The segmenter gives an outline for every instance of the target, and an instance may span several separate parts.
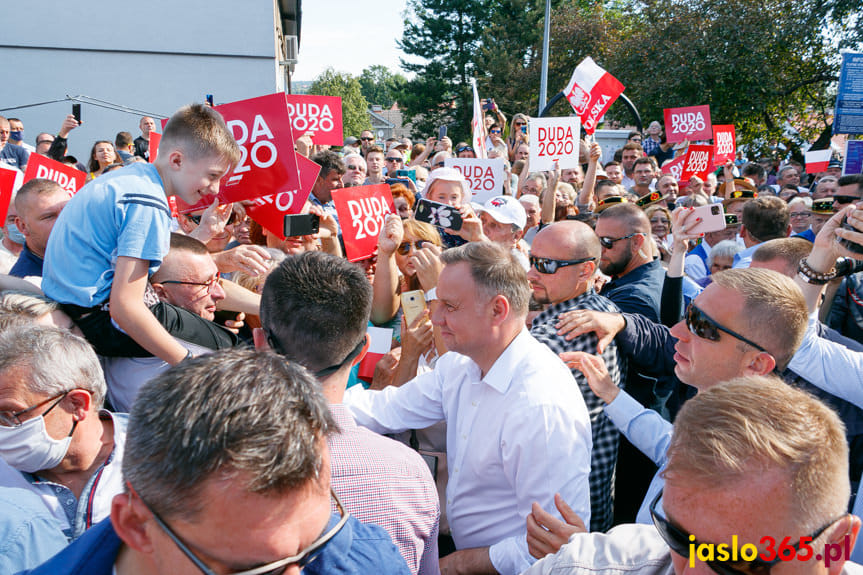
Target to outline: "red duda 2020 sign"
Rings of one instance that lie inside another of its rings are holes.
[[[692,176],[697,176],[703,180],[705,180],[713,165],[712,158],[713,146],[707,145],[690,145],[687,151],[683,165],[681,180],[688,181]]]
[[[328,96],[296,95],[287,95],[287,106],[294,134],[298,137],[306,133],[310,133],[313,143],[317,145],[329,145],[342,146],[343,139],[342,101],[340,97]]]
[[[320,169],[319,165],[303,156],[297,155],[300,171],[300,189],[268,194],[253,199],[245,208],[248,215],[275,236],[284,241],[284,215],[300,213],[313,187]]]
[[[85,184],[87,174],[70,166],[63,164],[52,159],[38,154],[31,154],[24,177],[25,182],[37,178],[42,178],[54,181],[71,195],[73,195]]]
[[[339,220],[348,260],[354,262],[370,257],[376,248],[379,235],[387,215],[391,213],[396,213],[389,185],[384,184],[355,187],[333,190],[332,196]]]
[[[712,136],[712,132],[709,105],[664,109],[666,137],[667,142],[680,142],[686,140],[709,140]]]

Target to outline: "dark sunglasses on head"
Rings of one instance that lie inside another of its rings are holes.
[[[690,559],[690,549],[698,549],[702,542],[697,541],[694,537],[659,514],[657,508],[664,492],[660,491],[651,504],[649,510],[655,527],[662,538],[670,549],[682,557]],[[752,560],[708,560],[704,562],[718,575],[768,575],[772,567],[784,560],[778,556],[772,560],[767,561],[757,557]],[[800,541],[808,539],[811,543],[834,524],[844,518],[843,516],[827,524],[807,537],[801,537]],[[795,557],[801,542],[789,546],[794,549]]]
[[[728,334],[737,339],[746,343],[760,351],[767,353],[764,348],[741,335],[723,326],[708,316],[696,306],[691,303],[687,308],[685,316],[686,324],[691,333],[701,338],[716,342],[720,340],[720,331]]]
[[[408,255],[411,250],[411,245],[417,250],[422,249],[424,241],[419,240],[412,242],[406,241],[401,243],[397,248],[398,253],[401,255]]]
[[[592,257],[583,258],[575,260],[560,260],[531,256],[529,257],[530,265],[533,267],[540,273],[545,274],[554,274],[558,269],[569,266],[585,263],[591,261],[595,261],[596,258]]]
[[[640,234],[641,233],[637,232],[625,236],[616,238],[606,237],[599,237],[599,240],[602,247],[608,249],[612,249],[615,243],[622,240],[628,239]]]
[[[196,225],[200,225],[202,215],[196,215],[186,214],[184,216],[196,224]],[[237,221],[238,217],[237,212],[232,211],[225,225],[231,225]]]
[[[861,200],[861,198],[856,196],[839,195],[832,196],[834,204],[838,204],[843,205],[852,203],[857,202]]]

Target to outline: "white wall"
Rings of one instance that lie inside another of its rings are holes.
[[[277,62],[273,0],[149,0],[135,4],[102,1],[41,0],[36,2],[15,2],[3,7],[4,30],[0,39],[0,60],[4,74],[0,86],[0,109],[82,94],[166,117],[182,105],[203,100],[206,93],[213,93],[217,104],[282,91],[284,82]],[[83,125],[70,134],[69,151],[85,163],[94,140],[113,140],[118,131],[129,131],[137,138],[139,116],[106,109],[84,103],[82,107]],[[1,116],[21,118],[25,126],[25,141],[33,145],[38,132],[56,133],[65,115],[71,112],[71,101],[2,112]]]

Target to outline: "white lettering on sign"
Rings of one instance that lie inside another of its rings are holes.
[[[72,196],[78,188],[77,179],[57,170],[51,169],[43,165],[38,165],[35,178],[42,178],[52,180],[58,184]]]
[[[731,132],[724,132],[717,132],[716,151],[716,155],[726,155],[734,153],[734,144]]]
[[[585,127],[591,130],[598,120],[598,116],[611,99],[609,95],[603,94],[600,97],[591,109],[589,116],[584,122]]]
[[[687,166],[687,171],[695,173],[699,173],[707,170],[709,161],[709,152],[705,151],[694,151],[690,156]]]
[[[465,178],[468,182],[469,186],[474,193],[485,191],[493,191],[495,188],[495,184],[493,170],[489,165],[485,167],[476,165],[456,165],[455,167]]]
[[[258,168],[265,169],[273,165],[278,158],[276,146],[272,141],[274,137],[262,115],[258,114],[254,117],[250,138],[248,126],[241,120],[230,120],[226,124],[240,147],[240,160],[233,172],[233,176],[228,180],[228,184],[234,184],[242,180],[242,174],[251,170],[251,166],[246,164],[248,160]],[[235,128],[239,129],[240,135],[238,136]],[[247,139],[250,147],[246,145]]]
[[[574,138],[572,128],[570,127],[556,126],[558,127],[542,127],[538,128],[539,141],[538,144],[538,155],[556,158],[562,155],[569,155],[573,153],[574,149]]]
[[[671,113],[672,133],[691,134],[705,129],[706,123],[703,115],[700,111],[696,113],[689,112],[685,113]]]
[[[386,216],[390,211],[389,206],[383,198],[375,196],[368,198],[363,198],[359,200],[348,200],[347,205],[351,218],[353,226],[356,230],[356,239],[359,240],[370,236],[375,237],[379,235],[381,227]]]
[[[297,191],[295,190],[278,193],[274,195],[270,194],[256,198],[252,200],[256,206],[274,205],[279,211],[286,212],[291,208]]]
[[[287,103],[288,113],[291,118],[293,130],[300,133],[321,131],[328,132],[334,129],[334,124],[333,115],[329,105],[325,103],[322,107],[314,103]]]
[[[669,171],[674,178],[679,181],[681,179],[682,171],[682,163],[676,163],[668,166]]]

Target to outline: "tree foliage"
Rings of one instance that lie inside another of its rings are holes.
[[[398,95],[407,83],[407,79],[403,75],[392,72],[383,65],[374,65],[363,70],[358,78],[363,95],[371,105],[380,105],[386,108],[391,107],[398,99]]]
[[[362,93],[360,82],[351,75],[334,71],[332,68],[328,68],[317,77],[309,88],[307,94],[316,95],[337,96],[342,98],[343,131],[345,135],[353,135],[357,136],[364,130],[371,130],[371,125],[368,113],[369,103]]]
[[[838,67],[838,48],[863,46],[863,26],[859,26],[861,0],[559,0],[552,3],[548,98],[564,88],[576,65],[588,55],[621,80],[645,122],[662,118],[663,108],[709,103],[714,123],[734,123],[741,142],[765,146],[781,142],[793,150],[801,144],[794,132],[809,140],[828,129]],[[439,0],[411,0],[412,9],[401,45],[406,53],[426,59],[424,64],[402,64],[418,76],[407,84],[399,101],[408,105],[408,114],[437,119],[448,114],[466,132],[472,110],[466,78],[476,75],[482,97],[493,97],[508,115],[519,112],[536,115],[540,78],[544,0],[486,0],[474,3]],[[606,116],[631,124],[632,118],[621,104],[615,104]],[[457,26],[463,20],[475,23],[469,34]],[[571,113],[565,101],[552,114]],[[421,133],[431,133],[433,123],[419,124]]]

